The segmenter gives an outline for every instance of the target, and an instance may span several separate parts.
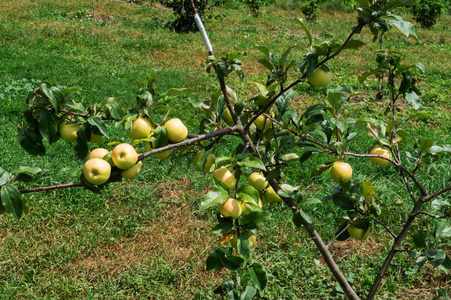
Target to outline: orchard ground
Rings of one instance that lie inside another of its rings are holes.
[[[199,199],[213,184],[209,176],[197,172],[190,161],[184,160],[168,174],[171,160],[161,163],[150,158],[145,161],[143,171],[135,180],[113,184],[100,195],[78,188],[28,195],[31,211],[19,223],[4,214],[0,218],[0,299],[25,298],[115,298],[192,299],[196,293],[204,294],[222,281],[222,273],[205,272],[205,259],[219,243],[219,238],[209,232],[214,221],[216,211],[198,212]],[[0,69],[3,77],[0,83],[0,166],[8,171],[22,165],[41,167],[43,171],[29,187],[78,181],[84,161],[78,160],[70,145],[61,141],[48,148],[48,156],[31,158],[17,143],[17,124],[22,122],[26,95],[43,80],[62,86],[79,86],[84,89],[74,96],[86,103],[98,102],[109,97],[118,97],[127,108],[134,104],[137,90],[133,80],[143,80],[148,73],[159,73],[156,86],[162,92],[173,87],[190,87],[197,91],[170,99],[170,106],[177,106],[170,116],[184,120],[192,134],[195,115],[189,99],[208,100],[210,94],[219,89],[212,74],[204,72],[206,53],[200,34],[175,34],[163,26],[173,18],[171,11],[154,4],[137,5],[118,1],[95,1],[97,22],[92,18],[92,2],[88,0],[60,1],[6,1],[0,3]],[[341,299],[342,294],[307,234],[290,223],[291,213],[280,206],[269,208],[277,217],[258,232],[254,253],[273,276],[265,291],[267,298],[318,299]],[[243,59],[244,81],[235,76],[228,77],[228,84],[243,98],[248,98],[257,91],[251,81],[266,82],[263,66],[256,63],[261,54],[252,47],[258,44],[266,45],[279,56],[287,47],[294,46],[291,58],[299,58],[307,44],[307,39],[299,26],[292,32],[289,10],[280,5],[264,8],[260,17],[254,19],[245,8],[229,7],[214,8],[205,25],[217,56],[226,51],[248,53]],[[406,63],[420,61],[426,66],[419,85],[423,89],[421,114],[410,121],[408,130],[434,139],[441,144],[450,144],[451,116],[449,87],[451,78],[451,16],[445,15],[432,30],[416,29],[421,45],[394,30],[387,35],[386,46],[406,52]],[[439,286],[451,293],[451,279],[448,275],[427,265],[419,270],[408,256],[400,253],[392,264],[379,294],[378,299],[431,299]],[[331,62],[332,87],[345,84],[362,93],[350,99],[348,115],[356,118],[362,115],[381,116],[382,106],[367,100],[378,84],[372,79],[361,85],[356,76],[375,66],[373,56],[379,45],[369,42],[362,53],[347,52]],[[390,239],[377,226],[366,241],[336,242],[331,250],[356,291],[367,290]],[[382,169],[363,159],[346,159],[354,168],[354,179],[371,181],[380,199],[393,201],[409,199],[406,193],[393,188],[397,173],[388,166]],[[355,14],[323,10],[317,23],[308,24],[317,39],[344,38],[355,23]],[[322,158],[299,165],[300,176],[290,179],[292,183],[301,184],[307,197],[315,195],[320,198],[334,183],[327,177],[311,178],[310,171]],[[334,237],[335,207],[325,203],[310,207],[317,226],[326,241]],[[422,172],[431,184],[428,188],[451,178],[451,156],[445,154],[439,164]],[[305,85],[297,87],[296,108],[300,111],[324,98],[323,92]],[[123,131],[110,128],[110,141],[130,141]],[[372,141],[368,138],[361,141],[355,151],[363,152],[371,150]],[[405,217],[408,206],[392,213],[387,223]],[[228,145],[215,154],[225,154],[235,145]],[[362,34],[368,42],[371,35],[366,29]],[[300,11],[294,11],[294,17],[302,17]],[[165,112],[155,118],[162,120]]]

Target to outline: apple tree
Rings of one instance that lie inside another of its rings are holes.
[[[348,87],[326,88],[333,78],[327,63],[345,51],[357,51],[366,43],[356,37],[365,27],[369,28],[376,39],[394,26],[407,36],[416,37],[412,25],[390,11],[406,5],[406,1],[359,1],[357,23],[345,40],[322,41],[318,44],[302,19],[296,20],[308,38],[308,52],[300,58],[290,60],[291,48],[278,55],[265,46],[257,47],[263,57],[259,61],[267,70],[267,82],[255,83],[258,93],[244,100],[225,82],[229,76],[244,76],[241,66],[243,55],[231,53],[216,57],[200,18],[196,19],[209,53],[205,70],[215,74],[220,89],[206,101],[193,100],[192,105],[199,113],[198,132],[193,135],[179,118],[168,119],[173,110],[165,105],[165,99],[192,90],[176,88],[160,93],[154,87],[155,77],[150,75],[142,82],[136,83],[140,89],[134,108],[124,109],[113,97],[88,107],[70,97],[77,88],[60,89],[45,81],[26,98],[28,107],[24,114],[25,121],[19,133],[19,142],[24,149],[35,155],[46,155],[46,149],[60,138],[73,144],[78,158],[88,157],[78,182],[20,190],[14,184],[16,180],[28,182],[39,173],[40,169],[23,167],[11,172],[0,169],[1,202],[0,213],[6,212],[18,220],[28,207],[23,194],[78,186],[99,194],[109,183],[133,178],[138,175],[145,160],[150,157],[163,160],[172,155],[174,163],[186,157],[192,159],[194,168],[213,177],[215,185],[202,199],[200,210],[217,210],[217,222],[211,232],[220,236],[221,243],[206,259],[206,270],[217,271],[225,268],[235,272],[213,291],[232,299],[251,299],[263,297],[269,277],[265,266],[253,258],[252,250],[258,238],[258,229],[272,218],[266,206],[284,205],[292,211],[292,223],[305,229],[318,249],[328,267],[349,299],[373,299],[394,257],[401,252],[407,252],[420,266],[428,263],[448,273],[451,268],[451,260],[445,249],[451,234],[449,220],[451,209],[449,184],[433,190],[417,176],[429,161],[451,151],[451,145],[437,145],[431,137],[411,135],[406,129],[409,118],[400,115],[400,105],[407,105],[415,111],[421,106],[417,75],[425,68],[420,64],[404,64],[401,52],[384,49],[376,53],[374,68],[358,76],[361,83],[373,76],[382,82],[376,97],[386,108],[382,118],[362,116],[358,119],[346,117],[345,108],[353,93]],[[370,290],[356,292],[342,272],[330,249],[335,241],[344,241],[350,238],[364,240],[377,225],[392,238],[391,247],[379,269]],[[397,209],[400,203],[382,202],[377,190],[369,180],[355,181],[351,162],[358,159],[369,160],[381,168],[389,168],[399,175],[400,185],[410,197],[402,202],[410,202],[408,215],[392,228],[384,223],[384,216]],[[319,156],[326,157],[328,162],[317,166],[311,172],[312,176],[329,175],[337,185],[327,196],[315,201],[307,200],[299,187],[290,182],[288,174],[297,174],[296,166]],[[319,205],[329,200],[338,208],[336,236],[326,243],[316,228],[314,216],[308,213],[307,205]],[[296,94],[294,86],[308,84],[326,92],[324,101],[310,106],[303,111],[295,110],[291,105]],[[88,153],[88,143],[94,143],[108,137],[109,126],[122,127],[130,139],[130,143],[110,142],[111,150],[101,149]],[[352,151],[363,133],[375,141],[373,150],[356,153]],[[239,145],[227,155],[217,155],[216,151],[226,135]],[[435,231],[430,232],[418,225],[419,216],[434,219]],[[153,119],[154,111],[165,110],[166,114],[160,123]],[[408,150],[407,143],[413,144],[413,150]]]

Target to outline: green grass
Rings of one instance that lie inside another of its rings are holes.
[[[26,195],[32,209],[19,223],[4,214],[0,219],[0,299],[126,299],[192,299],[197,293],[204,295],[231,274],[205,271],[205,259],[219,244],[219,238],[208,232],[215,222],[214,211],[198,212],[200,198],[213,184],[211,178],[194,172],[189,159],[184,159],[168,174],[170,164],[149,160],[140,176],[131,182],[113,184],[99,195],[78,188]],[[170,115],[195,121],[198,117],[187,99],[208,100],[210,94],[219,90],[213,75],[204,72],[204,63],[207,55],[199,33],[175,34],[162,26],[174,18],[171,11],[147,3],[141,6],[119,1],[96,1],[96,15],[102,22],[95,23],[91,14],[92,2],[87,0],[67,1],[17,1],[2,1],[0,20],[0,50],[2,78],[0,82],[0,167],[10,171],[21,165],[40,167],[43,171],[34,182],[20,187],[24,188],[78,181],[83,162],[77,159],[71,145],[60,141],[47,149],[46,157],[32,157],[21,148],[17,140],[17,124],[22,123],[26,95],[44,80],[58,86],[79,86],[83,89],[73,97],[88,104],[116,96],[125,107],[133,106],[137,89],[133,81],[143,80],[148,73],[158,74],[156,86],[160,92],[173,87],[191,87],[197,91],[170,99],[170,105],[179,105]],[[265,293],[266,299],[341,299],[343,295],[305,231],[296,229],[290,221],[292,213],[279,207],[272,207],[273,220],[260,229],[254,255],[272,274]],[[216,54],[224,52],[247,52],[243,60],[244,82],[232,75],[227,82],[244,100],[257,91],[251,81],[265,82],[266,76],[257,61],[261,54],[253,46],[266,45],[279,56],[287,47],[293,46],[291,59],[304,55],[307,39],[298,25],[293,36],[288,9],[264,7],[259,18],[250,17],[248,10],[241,8],[214,8],[224,16],[205,23]],[[405,128],[411,133],[434,138],[438,144],[450,144],[451,104],[448,91],[451,78],[450,16],[446,14],[432,30],[416,29],[422,45],[393,31],[387,36],[386,46],[401,50],[409,63],[420,62],[425,65],[425,74],[420,74],[423,104],[422,110],[428,118],[419,118],[408,123]],[[430,299],[439,286],[451,292],[450,276],[428,266],[419,269],[407,254],[398,254],[377,296],[381,299]],[[377,226],[369,239],[363,242],[350,241],[333,244],[332,251],[345,274],[360,294],[369,288],[385,252],[390,246],[390,238]],[[370,31],[364,30],[361,35],[368,43],[361,52],[347,52],[329,63],[334,75],[333,87],[346,84],[365,95],[374,93],[375,83],[372,79],[364,86],[358,82],[357,75],[374,66],[374,53],[380,45],[370,42]],[[356,180],[370,180],[376,188],[377,197],[386,204],[401,198],[408,203],[408,195],[397,183],[397,172],[392,168],[378,169],[365,160],[347,159],[353,166]],[[322,11],[319,21],[309,25],[316,39],[344,39],[355,23],[355,16],[346,12]],[[317,164],[327,162],[329,157],[320,157],[296,166],[300,174],[286,178],[291,184],[301,185],[306,197],[326,195],[333,186],[328,177],[312,178],[309,171]],[[333,237],[339,209],[327,202],[305,208],[314,216],[314,224],[326,241]],[[434,167],[420,169],[419,175],[429,191],[444,186],[451,175],[449,154],[442,154]],[[357,96],[347,104],[346,116],[359,118],[362,114],[382,117],[380,106]],[[296,87],[295,107],[301,112],[309,105],[325,99],[323,93],[303,85]],[[371,148],[372,142],[361,129],[359,143],[353,144],[351,150],[362,153]],[[392,213],[386,224],[391,226],[407,217],[408,204]],[[128,141],[123,131],[111,129],[111,140]],[[228,154],[235,145],[231,143],[218,149],[218,153]],[[160,111],[154,118],[160,123],[166,111]],[[406,149],[413,151],[413,142],[407,142]],[[196,133],[196,127],[190,126],[190,133]]]

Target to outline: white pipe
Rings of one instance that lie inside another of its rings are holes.
[[[196,13],[194,17],[196,22],[197,26],[201,33],[206,47],[208,52],[210,53],[214,53],[213,52],[212,46],[210,42],[204,26],[198,14]]]

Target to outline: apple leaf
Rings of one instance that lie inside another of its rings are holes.
[[[350,235],[346,229],[344,232],[340,234],[337,238],[338,241],[343,241],[347,240],[350,236]],[[337,235],[341,232],[347,227],[348,223],[346,222],[342,222],[339,226],[336,231],[336,235]]]
[[[99,117],[95,116],[90,116],[92,117],[88,118],[87,122],[93,126],[98,128],[101,134],[106,137],[109,137],[108,130],[106,126],[102,120]]]
[[[40,131],[36,132],[28,128],[24,128],[18,132],[18,139],[20,144],[24,150],[26,150],[29,154],[33,155],[37,155],[41,156],[45,155],[45,148],[42,142],[42,137],[39,132]]]
[[[42,137],[50,144],[54,143],[58,138],[58,128],[57,123],[53,117],[49,112],[47,109],[42,109],[39,120],[39,131]]]
[[[367,202],[368,201],[374,196],[375,192],[375,187],[371,185],[372,184],[366,181],[362,181],[360,185],[360,192]]]
[[[254,263],[249,267],[249,271],[250,277],[254,285],[258,290],[262,291],[266,287],[267,281],[267,274],[262,265],[258,264],[259,263]]]
[[[419,137],[418,142],[418,144],[420,152],[424,153],[428,151],[433,145],[435,141],[431,139],[422,137]]]
[[[447,256],[445,251],[441,249],[428,249],[425,253],[426,256],[431,264],[435,267],[437,267],[441,265],[445,260]]]
[[[407,92],[405,95],[407,102],[411,104],[414,109],[417,110],[419,109],[421,105],[421,101],[417,94],[413,91],[409,91],[411,92]]]
[[[77,139],[76,141],[77,143],[74,148],[77,154],[78,158],[82,159],[86,157],[89,151],[87,143],[87,140],[85,130],[82,126],[77,132]]]
[[[153,137],[156,139],[153,141],[152,142],[152,148],[155,149],[163,147],[167,145],[168,141],[167,128],[164,126],[158,126],[155,130]]]
[[[19,220],[23,212],[23,202],[22,195],[16,187],[11,184],[7,183],[1,187],[0,195],[2,204],[4,208],[11,216],[17,220]]]
[[[246,198],[250,197],[255,204],[258,204],[259,200],[259,194],[257,190],[253,187],[249,185],[244,185],[239,188],[238,191],[239,194],[243,194],[245,195],[241,195],[247,199],[245,199],[241,198],[246,201],[247,201],[251,200]],[[247,195],[248,197],[245,196]]]
[[[211,230],[210,232],[214,233],[215,234],[219,234],[228,233],[232,231],[233,229],[233,223],[227,223],[223,222],[225,223],[220,223],[215,225]]]
[[[211,207],[225,202],[229,196],[227,191],[224,188],[220,187],[216,187],[213,189],[204,196],[199,208],[201,210],[205,210]]]
[[[237,248],[238,252],[243,259],[247,262],[250,256],[250,246],[249,237],[245,234],[241,234],[237,240]]]
[[[114,120],[119,120],[124,114],[124,113],[120,105],[115,101],[109,101],[106,105],[107,108],[109,113]]]
[[[427,247],[426,240],[426,234],[425,232],[421,230],[417,230],[414,234],[413,236],[413,240],[414,244],[417,248],[425,248]]]
[[[10,178],[10,174],[2,168],[0,166],[0,186],[2,186],[6,184],[6,182],[7,184]]]
[[[227,256],[223,255],[219,255],[219,259],[222,265],[226,268],[232,271],[236,271],[237,270],[243,265],[244,261],[244,259],[240,257],[232,255]]]
[[[345,210],[350,210],[354,208],[354,204],[353,201],[347,194],[343,193],[336,193],[331,196],[333,196],[332,198],[335,205]]]
[[[214,251],[211,255],[210,254],[206,260],[206,270],[209,271],[218,271],[222,269],[223,267],[222,262],[221,264],[220,256],[224,256],[225,255],[223,251],[220,250],[222,249],[216,249],[215,252]]]
[[[245,226],[248,230],[257,229],[259,225],[271,219],[271,214],[265,212],[261,212],[255,211],[254,212],[250,212],[250,213],[240,217],[241,225]]]
[[[241,295],[240,300],[250,300],[254,299],[255,296],[257,292],[256,288],[255,288],[251,286],[247,286],[245,290]]]
[[[246,156],[241,160],[237,162],[238,165],[243,166],[247,166],[253,168],[261,169],[262,170],[266,170],[266,168],[263,162],[259,159],[253,156]]]

